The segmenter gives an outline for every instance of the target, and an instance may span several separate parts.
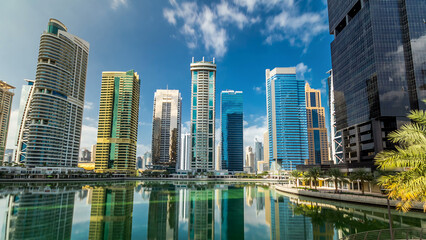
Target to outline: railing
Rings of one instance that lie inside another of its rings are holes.
[[[394,240],[421,240],[425,239],[426,240],[426,229],[424,228],[395,228],[397,229],[393,229],[393,232]],[[390,235],[390,230],[388,229],[383,229],[381,230],[369,231],[351,235],[345,237],[340,239],[341,240],[388,240],[392,239]]]

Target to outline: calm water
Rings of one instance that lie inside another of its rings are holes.
[[[36,184],[0,184],[0,239],[217,239],[286,239],[290,240],[305,239],[336,239],[357,232],[387,228],[388,217],[386,208],[381,208],[312,199],[282,194],[265,185],[252,183],[244,184],[203,183],[183,182],[124,182],[116,183],[104,183]],[[426,214],[418,212],[403,214],[393,211],[394,227],[426,227]]]

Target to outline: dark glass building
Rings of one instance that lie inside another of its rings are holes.
[[[234,91],[230,90],[221,92],[221,131],[222,137],[221,166],[223,170],[234,171],[243,171],[244,146],[243,145],[243,93],[240,91]]]
[[[393,147],[387,139],[387,134],[409,121],[406,117],[410,110],[417,109],[425,109],[426,104],[421,101],[426,98],[426,27],[425,20],[426,4],[424,0],[328,0],[329,21],[330,33],[336,36],[331,45],[334,91],[336,131],[340,132],[343,140],[343,160],[349,163],[358,162],[373,163],[374,156],[380,151]]]

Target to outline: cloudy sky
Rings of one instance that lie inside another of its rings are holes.
[[[192,57],[199,61],[203,56],[208,60],[216,57],[217,69],[217,106],[216,117],[219,117],[219,94],[221,90],[231,89],[244,91],[245,145],[252,145],[255,138],[261,140],[266,129],[265,69],[279,67],[297,67],[299,77],[305,79],[314,88],[323,89],[323,107],[327,104],[325,95],[327,72],[331,67],[330,52],[330,43],[333,38],[329,35],[327,13],[325,0],[154,0],[5,0],[0,2],[0,79],[16,87],[12,111],[7,147],[14,148],[17,126],[17,118],[21,86],[25,83],[24,79],[35,79],[35,74],[40,34],[46,29],[49,18],[55,18],[63,22],[70,32],[90,42],[90,49],[81,147],[89,147],[96,142],[99,102],[102,71],[125,71],[135,69],[141,77],[141,94],[138,141],[138,156],[150,149],[151,142],[153,97],[156,89],[168,88],[181,90],[183,99],[183,130],[186,131],[190,117],[190,72],[189,67]],[[219,120],[215,126],[219,128]]]

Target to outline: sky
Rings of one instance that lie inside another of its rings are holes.
[[[322,91],[322,103],[325,108],[327,119],[329,114],[326,95],[327,71],[331,69],[330,44],[333,38],[329,33],[326,0],[154,0],[0,0],[0,79],[16,87],[13,102],[7,142],[7,148],[15,148],[20,94],[24,79],[35,79],[36,67],[40,36],[46,29],[49,18],[56,18],[66,25],[69,32],[89,42],[90,46],[82,133],[81,148],[90,148],[96,141],[102,71],[125,71],[133,69],[140,75],[141,81],[138,138],[138,156],[151,149],[153,98],[156,89],[179,89],[182,95],[182,133],[189,131],[191,82],[190,65],[193,56],[197,62],[204,58],[210,62],[214,56],[217,66],[216,93],[216,142],[220,134],[220,99],[219,95],[222,90],[236,90],[244,92],[244,146],[253,145],[256,138],[262,142],[266,126],[265,70],[277,67],[296,67],[298,77],[311,84],[311,87]]]

